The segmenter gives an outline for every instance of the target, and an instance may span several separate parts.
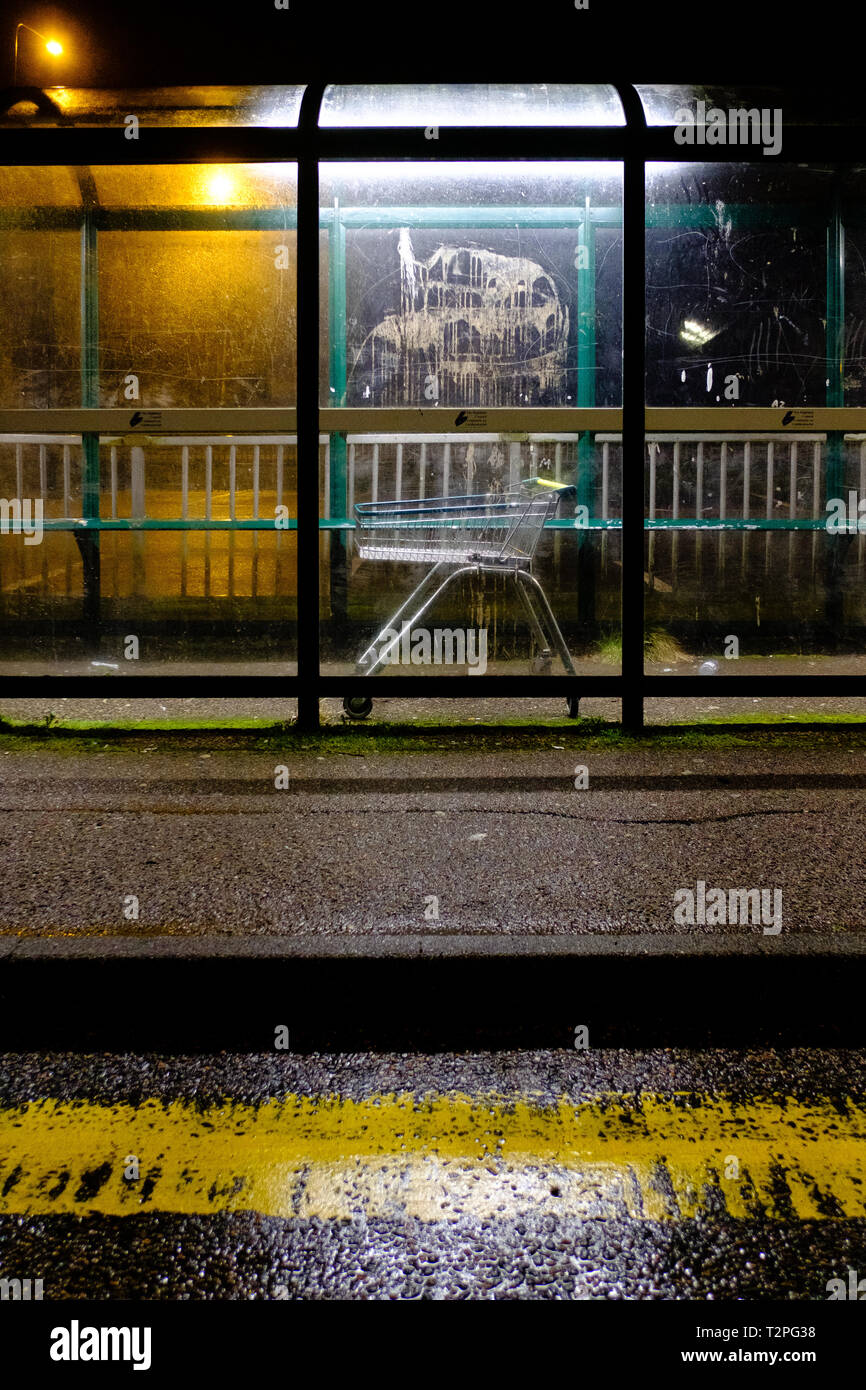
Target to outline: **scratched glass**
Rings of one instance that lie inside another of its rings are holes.
[[[843,180],[831,170],[793,167],[767,159],[761,164],[683,162],[647,166],[647,405],[702,410],[681,426],[648,432],[644,475],[646,519],[646,670],[651,674],[730,676],[757,674],[862,674],[862,660],[850,648],[866,617],[863,588],[866,537],[829,534],[827,503],[859,486],[866,497],[866,452],[857,437],[815,426],[814,409],[861,403],[860,322],[864,311],[862,266],[854,238],[844,255]],[[750,406],[775,411],[777,421],[758,433],[736,414]]]

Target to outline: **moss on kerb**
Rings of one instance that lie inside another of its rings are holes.
[[[103,720],[59,719],[51,715],[39,722],[0,716],[0,734],[11,733],[43,737],[47,734],[72,735],[78,733],[125,736],[162,733],[237,732],[246,734],[303,737],[295,732],[294,722],[240,717],[215,719]],[[518,730],[540,732],[546,730],[577,731],[581,736],[621,732],[619,723],[595,717],[574,719],[565,716],[543,719],[505,716],[490,723],[446,721],[437,716],[404,723],[369,720],[322,724],[322,736],[352,737],[404,735],[413,731],[471,734]],[[866,726],[866,714],[810,712],[795,714],[739,713],[736,718],[718,714],[684,720],[673,720],[662,725],[645,725],[645,736],[660,736],[667,731],[721,726],[734,730],[756,726],[777,730],[806,730],[816,726]]]
[[[866,719],[849,715],[832,717],[816,714],[796,722],[753,715],[735,724],[719,720],[648,727],[641,737],[624,733],[619,725],[595,719],[541,723],[511,719],[493,724],[441,725],[432,721],[410,725],[365,723],[326,727],[316,733],[297,732],[292,726],[267,724],[263,721],[188,722],[184,721],[103,726],[78,721],[47,727],[0,720],[0,750],[4,752],[123,752],[146,740],[155,750],[185,752],[195,749],[300,752],[324,754],[363,754],[516,751],[548,751],[555,746],[570,750],[591,749],[725,749],[748,747],[802,750],[818,746],[866,748]]]
[[[38,735],[46,733],[87,732],[137,733],[178,732],[205,730],[234,730],[264,732],[279,732],[291,728],[289,720],[284,722],[241,717],[213,719],[117,720],[110,721],[65,719],[59,720],[53,714],[40,721],[23,720],[7,717],[0,718],[0,732],[12,731]]]
[[[740,715],[734,720],[722,715],[716,715],[698,720],[684,721],[675,721],[670,725],[663,727],[676,727],[681,723],[690,727],[708,725],[747,726],[760,725],[783,729],[789,727],[796,728],[809,727],[815,725],[829,726],[843,724],[847,726],[866,725],[866,715],[842,712],[833,714],[814,712],[804,712],[790,715],[751,713]]]

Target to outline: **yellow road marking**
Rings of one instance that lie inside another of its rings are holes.
[[[41,1100],[20,1108],[0,1110],[0,1214],[176,1212],[192,1214],[250,1210],[285,1217],[415,1216],[423,1220],[441,1219],[461,1212],[498,1217],[532,1209],[566,1215],[614,1214],[671,1221],[721,1207],[732,1216],[823,1219],[866,1216],[866,1103],[822,1098],[808,1104],[786,1097],[736,1101],[723,1096],[614,1094],[545,1107],[500,1097],[377,1095],[360,1101],[292,1096],[255,1106],[229,1101],[199,1109],[188,1102],[148,1100],[137,1106]],[[140,1163],[138,1181],[123,1177],[131,1155]]]

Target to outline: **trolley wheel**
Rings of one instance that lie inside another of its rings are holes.
[[[548,674],[552,668],[552,655],[549,649],[545,649],[534,657],[531,664],[531,668],[532,674]]]
[[[367,697],[358,696],[354,697],[346,697],[343,701],[343,707],[344,711],[350,718],[361,719],[367,718],[371,712],[373,707],[373,700]]]
[[[568,714],[570,718],[579,718],[579,709],[580,697],[574,696],[568,696],[566,701]]]

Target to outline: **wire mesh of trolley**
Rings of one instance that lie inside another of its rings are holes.
[[[532,562],[546,521],[553,518],[564,496],[574,496],[576,488],[533,477],[504,492],[355,504],[357,549],[361,560],[430,565],[426,574],[356,661],[357,672],[372,676],[390,663],[401,641],[454,582],[468,574],[505,575],[513,580],[539,650],[532,664],[534,673],[550,671],[554,648],[567,675],[576,675],[572,660],[544,589],[532,572]],[[372,699],[348,696],[343,703],[347,715],[363,719],[372,711]],[[578,697],[570,695],[567,700],[569,715],[578,715]]]

